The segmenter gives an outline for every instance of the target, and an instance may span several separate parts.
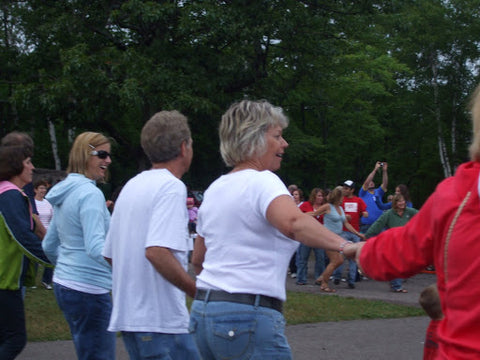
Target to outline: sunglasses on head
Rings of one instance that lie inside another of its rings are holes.
[[[108,152],[104,150],[95,150],[90,153],[93,156],[97,156],[101,159],[106,159],[107,157],[111,157],[111,154]]]

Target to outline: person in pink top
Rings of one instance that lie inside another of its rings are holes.
[[[189,219],[188,228],[189,226],[189,231],[190,233],[194,233],[196,232],[196,228],[198,213],[198,207],[195,206],[194,198],[188,196],[187,201],[187,208]]]

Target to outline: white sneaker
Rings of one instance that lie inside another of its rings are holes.
[[[290,278],[296,278],[297,276],[297,274],[296,273],[292,273],[290,276],[292,277]]]
[[[52,290],[52,286],[51,285],[44,282],[42,282],[42,285],[48,290]]]

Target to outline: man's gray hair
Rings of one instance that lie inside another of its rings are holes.
[[[184,115],[174,109],[173,111],[161,111],[152,116],[145,124],[141,133],[141,144],[146,154],[152,163],[161,163],[169,161],[176,158],[180,154],[181,148],[181,144],[185,141],[190,145],[191,133],[188,124],[188,120]]]

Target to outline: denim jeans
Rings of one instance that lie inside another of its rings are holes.
[[[79,360],[97,360],[115,359],[116,334],[107,330],[109,323],[112,307],[112,303],[110,294],[102,294],[98,295],[77,291],[58,284],[54,283],[54,291],[57,302],[64,315],[66,320],[69,325],[76,351]]]
[[[186,360],[200,360],[200,356],[196,344],[192,335],[187,333],[181,334],[170,334],[146,332],[121,332],[125,346],[131,360],[156,360],[154,359],[171,360],[179,359]]]
[[[26,344],[27,340],[25,322],[24,304],[21,290],[2,290],[0,292],[0,359],[5,360],[10,360],[15,358],[22,351]]]
[[[357,271],[357,265],[355,261],[355,260],[348,259],[349,264],[348,283],[350,284],[354,284],[356,279]],[[352,242],[356,243],[360,241],[360,237],[348,231],[342,231],[341,237],[348,241],[352,241]],[[343,271],[344,263],[343,263],[334,271],[333,275],[333,279],[340,280]]]
[[[390,281],[391,288],[395,291],[398,290],[402,289],[403,281],[401,278],[397,278]]]
[[[281,313],[270,308],[229,302],[206,302],[202,300],[194,300],[191,307],[190,330],[193,334],[200,352],[203,359],[233,359],[237,360],[244,359],[277,359],[292,360],[291,350],[284,333],[285,327],[285,319]]]
[[[295,252],[292,256],[289,263],[289,269],[291,273],[292,274],[296,274],[297,272],[296,257],[297,259],[297,251],[295,251]]]
[[[363,234],[365,234],[371,226],[373,224],[361,224],[360,227],[360,232]]]
[[[308,261],[310,254],[311,250],[313,250],[315,255],[315,270],[314,268],[315,280],[322,274],[325,269],[325,252],[323,249],[313,248],[307,246],[303,244],[300,244],[297,250],[297,283],[306,283],[307,279],[308,265]]]
[[[44,270],[42,278],[42,282],[47,284],[51,284],[52,282],[53,272],[53,268],[45,267]]]

